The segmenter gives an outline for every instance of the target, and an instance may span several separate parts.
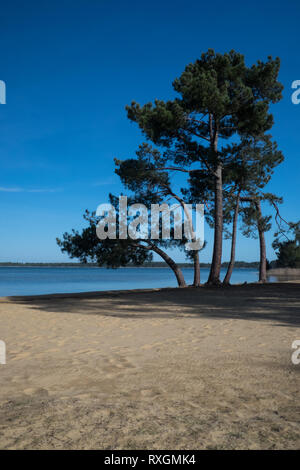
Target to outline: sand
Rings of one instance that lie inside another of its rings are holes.
[[[225,288],[173,289],[74,295],[0,299],[0,338],[7,343],[7,365],[0,365],[0,449],[296,449],[300,447],[300,366],[291,362],[292,342],[300,338],[300,283],[284,283],[271,285],[253,285]]]
[[[300,278],[300,269],[296,268],[274,268],[267,271],[267,276],[270,277],[275,277],[277,282],[295,281],[299,282]]]

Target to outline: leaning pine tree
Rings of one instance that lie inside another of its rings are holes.
[[[156,253],[167,265],[171,269],[175,276],[179,287],[186,287],[186,283],[182,271],[179,266],[168,253],[167,249],[175,245],[181,247],[185,240],[151,240],[150,237],[138,236],[134,239],[129,237],[124,239],[120,237],[119,228],[119,198],[109,194],[110,204],[115,208],[116,220],[115,229],[116,227],[115,236],[111,238],[108,235],[100,239],[97,236],[97,226],[99,222],[99,217],[93,212],[86,211],[83,218],[88,222],[88,226],[80,232],[74,229],[70,232],[65,232],[61,239],[57,237],[57,242],[62,251],[66,253],[72,258],[78,258],[82,263],[91,262],[96,263],[107,268],[114,268],[131,265],[138,266],[142,265],[146,262],[152,260],[152,254]],[[142,202],[149,207],[153,204],[158,204],[162,201],[160,197],[148,191],[143,193],[137,192],[132,196],[127,198],[128,205]]]
[[[172,188],[169,172],[164,168],[166,157],[147,143],[142,143],[136,153],[136,158],[130,158],[123,161],[115,159],[116,167],[115,172],[120,178],[125,187],[131,191],[142,193],[150,191],[152,195],[156,195],[160,199],[162,203],[173,201],[175,207],[181,207],[184,216],[186,221],[185,227],[189,227],[189,237],[194,243],[194,248],[197,244],[196,235],[191,215],[186,205],[190,202],[185,199],[184,195]],[[184,252],[187,258],[192,259],[194,267],[194,272],[193,287],[200,287],[200,275],[199,248]],[[184,244],[177,241],[178,248],[183,248]]]

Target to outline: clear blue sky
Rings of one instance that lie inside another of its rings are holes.
[[[124,107],[133,100],[143,103],[157,98],[166,99],[172,96],[171,83],[182,71],[187,63],[193,61],[209,48],[222,52],[234,49],[244,54],[249,65],[259,59],[266,60],[268,55],[279,56],[282,61],[280,79],[285,87],[283,101],[273,108],[276,124],[271,132],[285,154],[285,162],[277,170],[268,188],[285,198],[282,213],[287,220],[299,220],[299,175],[300,171],[299,138],[300,107],[291,103],[291,83],[300,78],[299,32],[300,4],[295,0],[204,2],[197,0],[173,1],[68,0],[12,1],[1,4],[0,14],[1,32],[0,40],[1,50],[0,79],[7,83],[7,105],[0,105],[0,214],[0,261],[68,261],[56,245],[55,238],[65,231],[83,226],[82,214],[86,208],[93,210],[105,200],[109,191],[119,195],[121,189],[114,171],[113,157],[130,158],[143,138],[136,125],[128,121]],[[237,258],[251,261],[259,259],[257,242],[239,236]],[[212,243],[211,232],[207,231],[208,246],[203,253],[202,261],[210,261]],[[275,258],[271,245],[273,229],[268,236],[268,258]],[[228,242],[225,242],[224,260],[228,259]]]

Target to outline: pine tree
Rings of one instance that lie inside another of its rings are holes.
[[[84,218],[88,223],[88,227],[84,228],[81,232],[73,230],[70,233],[64,232],[62,239],[57,238],[57,243],[63,252],[67,253],[72,258],[78,258],[82,263],[91,262],[95,262],[100,266],[104,266],[108,268],[115,268],[130,265],[139,266],[152,260],[152,253],[154,252],[162,258],[173,272],[176,278],[179,287],[186,287],[186,283],[182,271],[178,265],[166,251],[170,244],[169,241],[145,239],[133,239],[129,238],[123,239],[119,237],[119,198],[110,194],[109,199],[116,212],[116,239],[99,239],[96,234],[96,229],[99,219],[94,212],[85,211]],[[148,191],[142,195],[137,192],[135,196],[128,197],[128,204],[131,205],[142,200],[146,204],[150,207],[152,203],[160,203],[160,198]]]
[[[250,209],[244,209],[244,223],[251,225],[256,224],[258,231],[260,243],[260,257],[261,261],[260,280],[265,280],[266,276],[264,269],[266,262],[266,250],[264,236],[264,228],[268,228],[267,221],[263,222],[261,210],[261,199],[268,200],[272,205],[281,201],[273,195],[266,193],[262,193],[262,190],[270,180],[275,168],[282,162],[284,158],[282,153],[278,148],[276,142],[273,142],[270,135],[262,135],[264,136],[253,138],[244,138],[239,145],[236,146],[235,151],[236,156],[224,167],[225,180],[227,185],[231,185],[231,189],[226,191],[225,204],[225,211],[228,220],[232,212],[232,217],[231,253],[230,260],[223,284],[229,284],[234,265],[235,257],[237,225],[241,202],[247,202],[255,206]],[[245,232],[248,235],[252,232],[246,229]]]
[[[192,221],[189,213],[186,209],[186,205],[190,201],[186,201],[182,195],[177,193],[172,187],[168,170],[165,169],[166,157],[147,143],[142,143],[136,153],[137,158],[130,158],[123,161],[114,159],[117,167],[115,171],[120,178],[125,187],[131,191],[138,192],[143,200],[143,194],[148,191],[160,198],[162,203],[173,199],[181,207],[186,219],[190,226],[190,234],[195,233]],[[192,259],[194,266],[194,274],[193,287],[200,287],[200,273],[199,250],[186,251],[186,257]],[[174,240],[172,244],[182,249],[187,239],[183,238],[182,241]]]
[[[296,222],[297,223],[289,222],[290,223],[285,222],[285,227],[279,226],[279,230],[275,234],[275,239],[272,245],[276,251],[277,259],[276,265],[279,267],[283,267],[300,268],[300,221]]]
[[[219,54],[210,49],[195,62],[188,65],[180,77],[173,82],[173,87],[180,97],[167,101],[155,100],[154,104],[148,103],[142,106],[134,102],[127,108],[128,118],[137,122],[142,131],[154,144],[169,147],[168,158],[178,166],[172,168],[178,171],[195,164],[198,170],[204,171],[212,181],[214,196],[214,242],[213,255],[209,279],[210,284],[220,284],[220,273],[222,257],[223,217],[223,173],[224,159],[228,154],[228,148],[223,147],[226,140],[244,135],[260,135],[272,127],[273,118],[269,111],[269,104],[278,102],[281,98],[282,86],[277,80],[280,64],[278,57],[274,61],[270,56],[265,63],[260,61],[250,67],[246,66],[244,56],[234,51],[224,54]]]

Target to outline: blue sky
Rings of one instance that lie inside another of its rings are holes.
[[[249,65],[260,59],[265,61],[268,55],[279,56],[282,60],[280,79],[285,87],[283,101],[273,107],[275,126],[271,132],[285,156],[285,162],[278,168],[268,189],[284,197],[282,215],[289,220],[299,220],[299,173],[300,169],[299,140],[300,107],[291,103],[291,83],[300,78],[299,32],[300,4],[294,1],[216,1],[212,3],[197,1],[105,1],[97,0],[13,1],[2,4],[0,12],[1,32],[1,56],[0,79],[7,83],[7,104],[0,106],[0,214],[0,261],[68,261],[68,257],[61,254],[54,239],[65,231],[83,226],[82,214],[86,208],[93,210],[106,199],[109,191],[119,195],[121,187],[114,173],[114,157],[122,159],[133,156],[137,147],[144,139],[136,125],[127,120],[124,106],[134,100],[143,104],[156,98],[167,99],[174,95],[170,84],[183,70],[186,64],[193,61],[209,48],[224,52],[234,49],[244,54]],[[250,261],[258,259],[258,244],[256,240],[249,240],[239,235],[237,258]],[[210,261],[212,245],[211,231],[206,230],[208,246],[203,252],[202,261]],[[267,235],[269,259],[275,258],[271,246],[273,230]],[[224,261],[229,258],[229,242],[224,243]]]

